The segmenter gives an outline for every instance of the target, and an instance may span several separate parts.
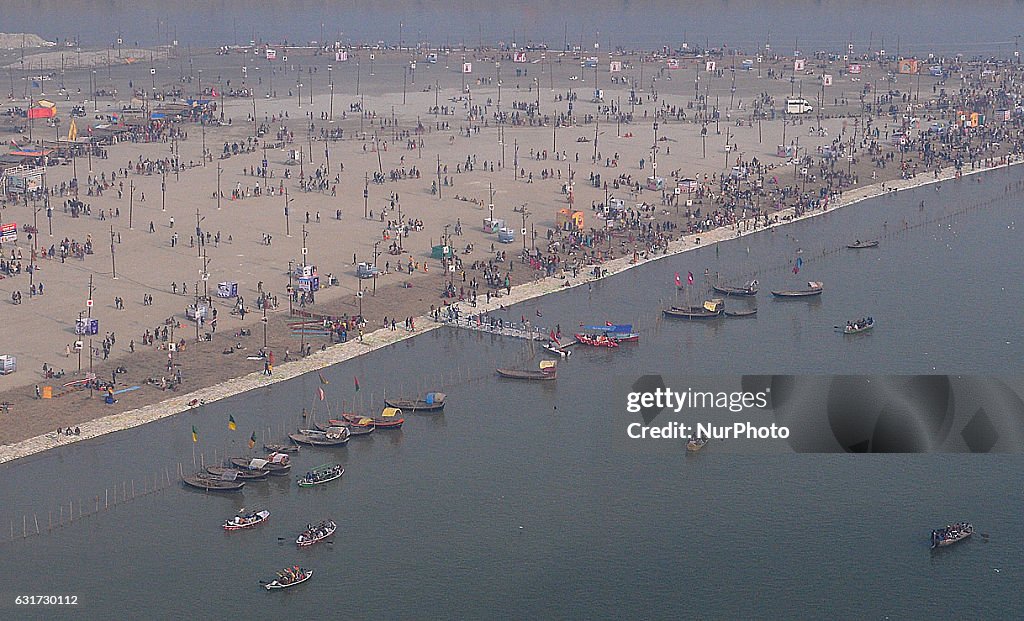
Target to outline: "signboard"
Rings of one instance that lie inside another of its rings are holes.
[[[622,61],[611,61],[609,67],[610,73],[618,73],[622,71]]]
[[[716,62],[714,61],[706,61],[706,72],[712,72],[716,71]]]
[[[665,62],[667,62],[667,67],[670,69],[678,69],[679,67],[679,63],[678,59],[669,59]]]
[[[13,222],[8,222],[0,224],[0,243],[8,242],[12,243],[17,241],[17,225]]]
[[[337,51],[335,54],[335,58],[336,62],[346,62],[348,59],[348,51]]]
[[[276,60],[277,54],[276,50],[268,48],[265,53],[266,60]]]
[[[805,59],[799,58],[794,60],[794,71],[796,72],[805,71]]]
[[[848,72],[853,75],[862,74],[862,66],[859,64],[850,64],[848,67]]]
[[[462,73],[467,74],[472,73],[472,63],[468,62],[463,62]]]
[[[525,52],[515,52],[514,55],[514,62],[519,63],[527,63],[527,56]]]
[[[833,76],[829,74],[823,74],[822,79],[823,86],[829,87],[833,85]]]

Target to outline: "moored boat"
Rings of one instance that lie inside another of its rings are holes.
[[[725,311],[725,316],[730,317],[735,317],[739,318],[746,317],[754,317],[757,313],[757,307],[752,309],[745,310],[739,311]]]
[[[334,534],[337,528],[336,523],[332,520],[325,520],[314,526],[308,525],[306,530],[299,535],[296,540],[296,544],[301,547],[305,547],[310,546],[327,538]]]
[[[220,476],[216,476],[201,472],[190,475],[186,475],[182,477],[183,482],[189,486],[207,491],[239,491],[244,487],[245,483],[227,475]]]
[[[865,241],[857,240],[853,243],[847,245],[847,248],[852,249],[857,249],[874,248],[879,246],[879,241],[875,240],[871,241]]]
[[[598,336],[603,335],[619,343],[630,342],[637,342],[639,339],[639,334],[633,330],[632,324],[614,324],[610,322],[606,322],[604,326],[598,325],[593,325],[583,326],[584,330],[589,332],[588,336]]]
[[[440,392],[429,392],[421,399],[410,399],[406,398],[390,399],[385,399],[386,406],[400,409],[404,411],[438,411],[443,409],[445,405],[446,395]]]
[[[725,306],[723,300],[716,298],[704,302],[703,306],[695,307],[692,306],[686,307],[673,306],[667,309],[663,309],[663,313],[668,317],[688,319],[712,319],[722,317],[724,313]]]
[[[330,419],[328,422],[330,426],[343,427],[348,429],[351,437],[360,436],[364,436],[370,434],[374,431],[375,426],[371,424],[363,425],[359,425],[351,423],[347,420],[343,419]],[[318,424],[318,428],[326,429],[327,428]]]
[[[375,427],[385,429],[398,429],[404,424],[405,420],[402,416],[402,410],[394,407],[385,407],[382,411],[380,416],[376,417],[363,416],[353,413],[341,413],[342,419],[348,422],[351,427],[357,426],[364,427]]]
[[[293,444],[287,444],[268,443],[264,445],[264,449],[272,452],[285,453],[297,453],[300,449],[300,447]]]
[[[350,438],[351,434],[347,427],[331,426],[324,430],[314,429],[301,429],[296,433],[289,434],[289,436],[295,443],[317,446],[338,446],[346,444]]]
[[[241,512],[230,519],[225,521],[223,525],[224,530],[231,531],[252,528],[266,521],[270,517],[270,512],[266,510],[263,510],[245,514]]]
[[[853,321],[849,322],[846,325],[839,328],[845,335],[850,335],[857,334],[869,331],[874,328],[875,322],[871,316]]]
[[[269,470],[271,475],[276,476],[283,476],[288,474],[291,469],[290,460],[287,454],[279,453],[270,453],[266,459],[256,458],[234,457],[229,460],[232,465],[243,470]]]
[[[566,358],[572,355],[572,350],[568,348],[572,345],[576,344],[576,341],[563,344],[558,341],[550,341],[542,347],[548,353],[564,358]]]
[[[931,531],[931,548],[942,547],[948,546],[971,537],[974,533],[974,528],[972,524],[968,522],[959,522],[941,529],[935,529]],[[982,535],[983,539],[986,536]]]
[[[339,464],[326,464],[311,470],[298,480],[298,487],[309,487],[329,482],[341,478],[345,471],[343,467]]]
[[[545,360],[540,362],[538,370],[500,368],[496,369],[497,374],[501,377],[513,379],[517,379],[539,381],[548,381],[557,379],[557,370],[556,361],[550,360]]]
[[[261,582],[267,591],[271,590],[287,588],[300,584],[308,580],[313,574],[313,570],[306,570],[296,566],[278,572],[277,577],[272,581],[268,583]]]
[[[578,333],[574,335],[576,339],[580,344],[595,347],[617,348],[619,345],[615,339],[603,334],[599,334],[593,335],[581,333]]]
[[[210,475],[221,476],[227,474],[234,474],[238,480],[251,481],[257,481],[266,480],[270,474],[268,469],[251,470],[247,469],[243,470],[234,467],[214,466],[210,466],[205,469]]]
[[[757,296],[759,284],[757,280],[753,280],[741,287],[737,287],[725,285],[720,285],[716,284],[712,285],[712,289],[718,293],[729,296],[746,297]]]
[[[772,295],[778,298],[798,298],[816,296],[820,295],[823,290],[823,286],[821,282],[811,281],[808,284],[808,288],[803,290],[772,290]]]

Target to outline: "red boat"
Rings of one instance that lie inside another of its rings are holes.
[[[602,347],[615,348],[619,346],[618,342],[613,338],[603,335],[591,335],[580,333],[574,335],[578,342],[584,345],[596,347]]]
[[[341,417],[351,425],[363,427],[389,428],[394,429],[400,428],[404,422],[401,409],[388,407],[384,409],[379,417],[362,416],[354,413],[342,413]]]

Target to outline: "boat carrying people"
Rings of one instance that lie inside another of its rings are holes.
[[[931,549],[948,546],[971,537],[974,533],[974,526],[969,522],[958,522],[952,525],[948,525],[944,528],[940,529],[935,529],[931,531]]]
[[[254,527],[262,523],[268,519],[270,515],[269,511],[263,510],[247,513],[242,509],[233,518],[226,520],[223,526],[224,529],[230,531],[246,529]]]
[[[311,525],[307,525],[307,529],[298,536],[296,540],[296,544],[301,547],[310,546],[333,535],[337,528],[336,523],[332,520],[324,520],[315,526]]]
[[[344,468],[339,464],[326,464],[311,470],[298,480],[299,487],[309,487],[329,482],[340,478],[345,472]]]
[[[312,576],[313,570],[306,570],[298,566],[294,566],[277,572],[276,578],[269,583],[261,582],[267,590],[281,589],[291,587],[306,581]]]
[[[700,451],[707,443],[709,438],[702,437],[698,432],[698,435],[689,439],[687,443],[687,450],[691,452],[695,452]]]
[[[872,317],[867,317],[856,320],[847,322],[841,329],[843,333],[848,335],[862,333],[870,330],[874,327],[875,323]]]

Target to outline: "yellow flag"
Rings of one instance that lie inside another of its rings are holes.
[[[229,419],[228,424],[229,429],[233,431],[237,429],[237,425],[236,422],[233,417],[229,415]]]
[[[77,140],[78,132],[77,126],[73,117],[69,125],[68,136],[68,140],[73,142]]]

